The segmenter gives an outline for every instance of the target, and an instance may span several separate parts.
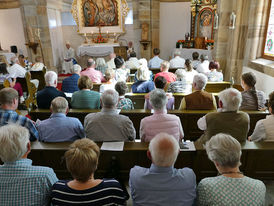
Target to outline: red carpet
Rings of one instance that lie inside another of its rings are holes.
[[[58,77],[57,89],[60,90],[61,90],[62,86],[62,81],[66,78],[72,75],[73,74],[59,74]]]

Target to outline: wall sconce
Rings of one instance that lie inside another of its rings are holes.
[[[215,12],[214,19],[214,27],[212,28],[217,29],[218,29],[219,21],[219,17],[217,12]]]
[[[235,28],[236,18],[236,14],[233,12],[235,11],[233,11],[230,16],[229,29],[230,29],[234,30]]]

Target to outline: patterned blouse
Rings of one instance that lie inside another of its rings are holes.
[[[214,70],[208,73],[208,81],[211,82],[222,82],[223,80],[223,73],[221,72],[219,72],[215,70]]]
[[[117,104],[117,109],[129,110],[134,109],[134,107],[132,101],[128,98],[123,97],[125,96],[120,96],[119,99],[118,106]]]
[[[217,177],[205,178],[199,184],[197,188],[197,192],[198,196],[197,201],[198,205],[212,205],[210,206],[219,205],[236,205],[260,206],[264,205],[266,188],[262,181],[253,179],[245,176],[242,178],[233,178],[222,176]]]

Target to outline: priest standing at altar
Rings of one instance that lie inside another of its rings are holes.
[[[66,42],[66,47],[67,49],[65,53],[64,60],[62,64],[62,73],[66,74],[68,73],[72,73],[72,68],[75,60],[76,63],[75,56],[75,52],[73,48],[72,49],[69,42]]]

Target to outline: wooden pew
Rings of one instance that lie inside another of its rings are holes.
[[[31,79],[35,79],[39,80],[39,84],[37,92],[38,91],[43,90],[46,85],[45,81],[45,77],[44,76],[46,72],[46,68],[42,68],[44,69],[41,71],[30,71],[31,77]]]
[[[209,92],[210,93],[218,93],[226,89],[231,87],[231,82],[207,82],[205,89],[205,91]]]
[[[95,178],[101,178],[105,176],[107,169],[113,166],[113,160],[115,160],[116,164],[115,166],[119,168],[119,175],[124,181],[128,181],[129,170],[136,165],[144,167],[149,167],[151,163],[146,156],[146,152],[148,148],[148,143],[134,142],[125,142],[124,151],[120,152],[108,151],[101,151],[98,168],[95,174]],[[241,143],[242,149],[241,165],[240,169],[245,175],[254,178],[264,180],[274,180],[274,158],[269,158],[274,156],[274,142],[263,142],[255,143],[251,142]],[[59,179],[70,179],[71,177],[68,171],[66,170],[65,161],[63,161],[63,156],[68,147],[71,143],[66,142],[62,143],[49,143],[33,142],[31,148],[31,152],[28,157],[33,160],[33,165],[47,166],[53,168]],[[196,145],[196,151],[180,151],[177,160],[175,164],[175,168],[189,167],[193,169],[196,175],[198,181],[203,178],[217,175],[217,171],[213,163],[208,158],[202,145]],[[99,147],[102,143],[98,143]]]
[[[185,110],[181,111],[177,110],[172,110],[167,112],[169,113],[177,115],[180,119],[183,126],[184,131],[185,135],[184,139],[194,141],[202,135],[203,131],[200,130],[197,125],[197,120],[208,113],[214,111],[208,110]],[[136,138],[138,139],[139,137],[140,121],[145,117],[152,115],[150,110],[137,109],[128,111],[122,110],[120,114],[127,116],[131,119],[136,130]],[[269,113],[265,111],[247,111],[250,117],[250,126],[249,135],[251,135],[255,127],[257,121],[266,117]],[[101,110],[88,110],[70,109],[67,116],[79,118],[83,125],[85,116],[90,113],[98,112]],[[32,110],[30,112],[31,119],[35,121],[38,119],[43,120],[49,118],[51,114],[50,110],[40,109]]]

